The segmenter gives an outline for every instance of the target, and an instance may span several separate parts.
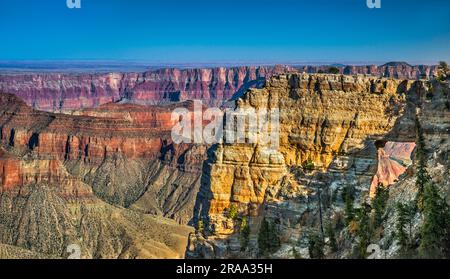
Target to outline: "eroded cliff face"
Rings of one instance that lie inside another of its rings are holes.
[[[437,66],[425,65],[410,65],[404,62],[391,62],[381,65],[337,65],[336,67],[341,74],[350,75],[360,74],[371,75],[378,77],[392,78],[399,79],[408,79],[415,80],[428,78],[432,78],[436,74],[437,70]],[[309,73],[317,73],[321,71],[325,73],[328,72],[329,66],[304,66],[302,67],[296,67],[301,71]]]
[[[117,72],[105,74],[62,74],[56,73],[34,74],[0,74],[0,92],[13,93],[25,100],[27,104],[37,109],[53,112],[66,112],[79,109],[96,107],[106,103],[120,101],[147,104],[161,104],[196,99],[202,99],[206,105],[218,106],[233,98],[242,96],[248,88],[259,88],[263,86],[266,79],[274,75],[296,72],[316,73],[320,71],[328,72],[329,66],[303,66],[293,67],[279,65],[275,66],[216,68],[178,69],[169,68],[150,71],[142,73],[121,73]],[[428,66],[424,65],[412,66],[405,63],[393,62],[379,66],[374,65],[364,66],[338,66],[340,72],[347,75],[366,74],[378,77],[383,76],[388,78],[411,79],[417,79],[433,76],[436,72],[436,66]]]
[[[144,196],[147,203],[140,202],[139,208],[146,212],[169,216],[184,224],[190,220],[196,192],[198,188],[202,165],[205,154],[205,147],[193,145],[177,145],[172,143],[170,132],[175,122],[171,120],[171,113],[177,107],[192,109],[192,102],[157,107],[152,107],[129,104],[108,104],[96,109],[77,111],[73,115],[48,113],[32,109],[14,95],[1,94],[0,138],[4,149],[0,158],[2,177],[0,186],[3,191],[12,191],[22,186],[43,182],[53,184],[66,180],[75,185],[82,183],[89,185],[96,196],[112,204],[129,207]]]
[[[173,109],[181,107],[192,109],[192,102],[156,107],[131,104],[108,104],[95,109],[74,111],[73,115],[48,113],[32,109],[13,94],[0,94],[0,213],[2,217],[0,223],[0,235],[1,243],[49,256],[67,257],[67,245],[76,244],[81,247],[83,258],[175,258],[183,256],[190,228],[185,225],[191,220],[196,194],[199,188],[202,164],[205,158],[206,147],[197,145],[173,144],[170,133],[174,122],[170,119]]]
[[[276,74],[285,73],[294,70],[287,66],[276,66],[272,67],[245,67],[198,69],[164,69],[141,73],[78,74],[0,74],[0,92],[12,93],[20,97],[29,105],[37,109],[53,112],[65,112],[78,109],[96,107],[103,104],[121,100],[144,104],[161,104],[196,99],[202,99],[206,105],[219,105],[230,99],[236,94],[241,94],[249,88],[262,85],[266,77]]]
[[[200,197],[203,202],[198,204],[199,219],[205,226],[204,235],[191,236],[191,244],[187,252],[189,257],[243,257],[256,256],[257,250],[256,237],[262,218],[273,220],[277,225],[283,242],[300,243],[307,229],[318,223],[319,211],[315,203],[320,196],[331,206],[331,200],[339,200],[342,189],[347,185],[353,185],[361,198],[368,193],[374,177],[378,170],[378,154],[376,142],[380,140],[394,139],[406,143],[415,141],[414,122],[414,99],[425,92],[425,84],[421,81],[400,80],[360,76],[310,74],[289,74],[270,78],[262,89],[250,89],[235,105],[240,108],[278,108],[280,112],[280,144],[278,149],[267,152],[264,147],[252,144],[229,144],[217,146],[205,171]],[[250,224],[250,235],[248,247],[241,251],[239,228],[244,217]],[[338,218],[339,210],[329,210],[326,218]],[[230,208],[237,208],[239,218],[230,218]]]

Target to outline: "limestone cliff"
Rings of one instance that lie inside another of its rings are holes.
[[[303,240],[308,227],[314,227],[320,218],[316,199],[325,199],[329,208],[334,200],[339,204],[340,193],[347,184],[357,188],[358,197],[363,197],[368,193],[373,179],[378,170],[378,159],[377,144],[391,139],[400,142],[415,142],[414,121],[415,99],[425,94],[427,85],[422,81],[401,80],[361,76],[311,74],[288,74],[270,78],[262,89],[251,89],[235,103],[238,108],[280,108],[280,147],[268,154],[263,148],[250,144],[229,144],[217,146],[203,175],[203,182],[198,204],[199,220],[205,225],[204,236],[192,237],[187,256],[226,257],[256,256],[257,250],[256,237],[262,217],[275,221],[283,241],[297,243]],[[239,242],[239,226],[243,219],[249,220],[251,232],[247,252],[243,254]],[[322,208],[327,218],[338,218],[340,211]],[[237,207],[238,214],[228,214]]]

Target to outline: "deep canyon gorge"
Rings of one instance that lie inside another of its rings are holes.
[[[0,257],[67,258],[67,247],[72,244],[80,245],[82,258],[279,258],[310,257],[309,244],[312,231],[323,229],[325,223],[335,231],[338,249],[324,251],[328,258],[354,258],[355,237],[349,228],[342,225],[346,203],[342,198],[345,187],[352,187],[356,209],[373,197],[379,184],[390,191],[381,230],[373,241],[383,247],[392,258],[399,252],[391,233],[395,228],[395,203],[399,200],[413,200],[417,191],[415,185],[417,138],[418,125],[423,126],[426,148],[427,168],[444,195],[449,195],[449,150],[450,120],[448,83],[434,80],[436,66],[411,66],[404,63],[390,63],[380,66],[339,66],[336,74],[327,73],[328,66],[272,66],[194,69],[163,69],[140,73],[0,73]],[[276,108],[280,110],[280,144],[277,151],[257,144],[175,144],[171,138],[171,129],[176,123],[170,115],[175,108],[193,110],[193,99],[201,99],[206,106],[235,106],[239,108]],[[262,254],[260,234],[266,223],[276,232],[278,245]],[[422,220],[416,217],[415,230]]]

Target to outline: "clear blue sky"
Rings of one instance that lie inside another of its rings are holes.
[[[367,9],[366,0],[167,0],[81,0],[82,8],[70,10],[66,6],[66,0],[0,0],[0,60],[132,60],[181,63],[188,62],[252,61],[259,62],[350,62],[383,61],[433,62],[439,60],[450,60],[450,0],[382,0],[382,9]]]

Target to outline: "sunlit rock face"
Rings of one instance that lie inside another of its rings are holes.
[[[280,126],[279,133],[280,142],[277,150],[273,150],[268,159],[260,162],[254,158],[264,158],[264,147],[253,144],[230,144],[218,147],[209,172],[203,175],[209,178],[211,192],[209,214],[221,214],[232,202],[248,208],[252,204],[262,204],[267,193],[276,192],[286,183],[291,184],[286,180],[288,167],[302,166],[309,163],[316,169],[325,171],[331,167],[338,169],[350,164],[363,173],[370,169],[373,160],[360,160],[362,155],[355,156],[356,152],[365,149],[370,138],[383,137],[392,129],[405,107],[406,93],[413,85],[414,81],[407,81],[361,76],[291,74],[277,76],[268,80],[263,89],[251,89],[236,103],[238,109],[279,109]],[[339,154],[348,156],[335,164],[330,166]]]
[[[280,128],[279,133],[279,146],[273,153],[275,160],[256,161],[263,149],[251,144],[227,144],[218,146],[203,173],[203,183],[199,196],[203,203],[200,217],[207,221],[209,232],[207,239],[191,238],[192,247],[186,253],[192,257],[205,257],[204,249],[211,248],[206,257],[236,257],[242,254],[239,248],[239,224],[226,216],[232,206],[238,208],[238,212],[248,218],[252,233],[248,250],[245,255],[258,251],[257,234],[263,217],[277,224],[283,240],[297,246],[300,239],[308,234],[301,229],[318,225],[318,200],[328,203],[329,216],[342,214],[342,189],[350,185],[357,194],[356,200],[363,200],[370,191],[371,184],[380,164],[389,166],[381,180],[393,181],[392,173],[398,178],[410,162],[410,155],[415,146],[408,143],[415,140],[414,114],[413,110],[415,97],[424,91],[424,83],[420,81],[391,79],[357,75],[353,76],[322,74],[289,74],[271,77],[262,89],[250,89],[235,103],[238,108],[279,109]],[[377,151],[376,141],[403,141],[403,145],[386,144],[383,150]],[[333,200],[338,206],[331,206]]]
[[[395,183],[399,178],[407,169],[412,163],[412,155],[416,145],[414,142],[387,142],[385,146],[378,149],[378,167],[377,172],[373,179],[371,186],[370,192],[371,196],[374,196],[376,189],[376,187],[380,184],[386,187]]]

